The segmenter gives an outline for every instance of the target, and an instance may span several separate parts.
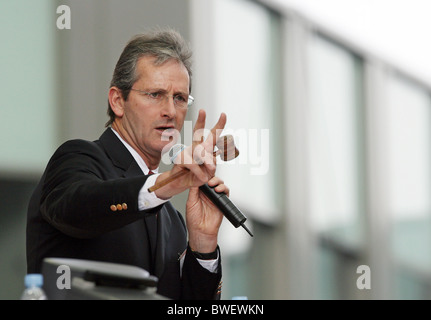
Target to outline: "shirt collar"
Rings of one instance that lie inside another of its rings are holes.
[[[141,169],[144,173],[144,174],[148,175],[150,170],[149,169],[145,162],[135,150],[124,140],[122,138],[116,130],[114,130],[111,126],[111,129],[116,135],[119,139],[125,146],[131,154]],[[151,170],[154,173],[158,173],[159,167],[155,168],[157,169]]]

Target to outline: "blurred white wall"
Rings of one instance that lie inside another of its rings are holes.
[[[353,45],[358,46],[382,58],[387,62],[416,75],[431,84],[431,67],[428,60],[431,55],[431,43],[427,40],[431,24],[429,13],[431,9],[431,3],[427,0],[262,0],[263,3],[273,4],[299,12],[324,28],[341,37]]]

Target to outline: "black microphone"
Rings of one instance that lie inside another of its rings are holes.
[[[199,187],[199,189],[216,205],[227,219],[232,223],[235,228],[242,226],[253,238],[253,235],[249,229],[245,225],[246,218],[244,215],[223,192],[219,193],[214,190],[215,187],[211,187],[207,183]]]
[[[215,187],[211,187],[207,184],[200,186],[199,188],[219,209],[228,220],[232,223],[235,228],[242,226],[253,238],[253,235],[249,229],[244,225],[246,218],[242,212],[235,206],[225,193],[219,193],[214,190]],[[178,154],[182,152],[187,146],[180,144],[176,144],[170,148],[169,153],[168,153],[171,163],[173,163]],[[238,155],[238,151],[235,147],[230,151],[234,151],[234,155],[230,155],[234,157]],[[163,186],[165,183],[169,183],[170,179],[169,178],[164,182],[160,183],[159,186]],[[148,189],[150,193],[155,190],[156,185]],[[188,171],[179,171],[177,175],[182,175]],[[229,156],[228,150],[223,151]],[[227,155],[226,159],[230,158]],[[226,147],[221,149],[227,149]]]

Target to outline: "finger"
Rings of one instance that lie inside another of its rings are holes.
[[[208,185],[211,187],[213,187],[219,184],[223,184],[225,182],[219,177],[216,176],[212,177],[212,178],[208,180]]]
[[[200,144],[196,146],[195,146],[193,150],[193,155],[192,157],[195,162],[200,165],[205,165],[210,172],[213,171],[215,172],[216,168],[216,159],[213,153],[207,151],[203,145],[204,144]]]
[[[215,174],[216,166],[216,158],[213,153],[207,152],[204,148],[205,152],[203,159],[203,162],[210,171],[214,171]]]
[[[208,178],[208,176],[206,172],[198,165],[192,165],[187,167],[199,182],[203,184],[203,183],[207,182]]]
[[[225,193],[228,197],[230,192],[230,191],[228,187],[227,186],[223,184],[221,184],[217,185],[214,189],[217,193]]]
[[[186,164],[192,164],[193,162],[192,156],[193,152],[193,150],[191,146],[187,146],[189,147],[185,147],[181,152],[176,154],[175,156],[171,157],[171,160],[173,164],[179,164],[177,165]]]
[[[200,144],[193,149],[193,159],[196,163],[200,165],[204,163],[205,161],[205,155],[206,151],[202,145]]]
[[[208,185],[212,187],[216,186],[220,184],[222,184],[225,182],[222,179],[216,176],[212,177],[212,178],[208,180]]]
[[[203,134],[205,126],[206,116],[206,112],[202,109],[200,109],[199,112],[198,117],[193,130],[193,141],[202,142],[203,140]]]
[[[223,180],[215,176],[208,181],[208,185],[212,187],[215,187],[214,190],[219,193],[225,193],[228,197],[230,192],[230,191],[228,187],[224,184]]]
[[[198,180],[204,182],[208,180],[208,177],[203,167],[199,166],[206,161],[204,157],[201,158],[196,150],[197,149],[201,149],[205,151],[199,144],[193,151],[190,145],[186,148],[175,158],[173,163],[191,171],[192,174],[195,175]],[[207,170],[213,170],[215,173],[215,164],[211,165],[206,165]]]
[[[218,121],[215,126],[211,129],[210,133],[207,139],[207,141],[211,141],[212,145],[215,146],[217,141],[219,138],[226,124],[227,118],[225,113],[221,113],[221,114]]]

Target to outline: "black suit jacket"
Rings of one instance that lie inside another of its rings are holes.
[[[29,202],[27,218],[27,273],[40,273],[44,257],[50,257],[83,259],[128,264],[143,268],[159,278],[158,293],[173,299],[216,299],[221,297],[216,293],[221,277],[221,266],[219,261],[218,273],[211,273],[200,265],[189,249],[186,255],[180,277],[179,257],[187,247],[187,233],[183,216],[168,202],[155,208],[143,211],[138,210],[138,193],[147,179],[132,156],[112,130],[108,127],[97,141],[74,140],[68,141],[59,147],[50,160],[44,173]],[[113,205],[117,207],[122,209],[113,211]]]

